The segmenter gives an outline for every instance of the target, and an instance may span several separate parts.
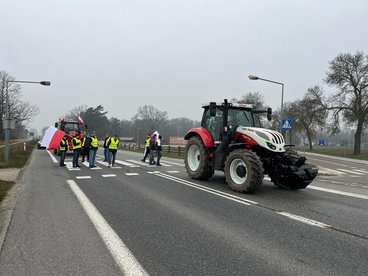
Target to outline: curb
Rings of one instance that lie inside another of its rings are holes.
[[[21,190],[22,186],[20,181],[19,181],[23,176],[24,171],[22,167],[19,171],[17,178],[13,187],[8,191],[7,195],[0,205],[0,211],[3,215],[0,219],[0,251],[1,253],[2,246],[5,240],[8,229],[10,224],[17,199],[20,190]]]

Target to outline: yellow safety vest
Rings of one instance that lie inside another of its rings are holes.
[[[112,137],[111,136],[110,141],[109,149],[117,149],[119,143],[119,139],[116,139],[116,140]]]
[[[61,140],[59,147],[59,150],[62,151],[66,151],[67,149],[68,142],[65,140]]]
[[[73,144],[75,143],[72,143],[73,147],[73,151],[75,149],[80,149],[81,147],[81,140],[76,138],[75,136],[73,139],[74,140],[76,145]]]
[[[99,147],[98,146],[98,139],[93,137],[91,137],[92,141],[91,142],[91,146],[95,148]]]
[[[149,147],[150,145],[150,138],[147,138],[145,142],[146,147]]]

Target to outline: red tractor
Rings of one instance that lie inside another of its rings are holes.
[[[66,121],[63,119],[59,120],[61,121],[55,123],[55,127],[65,132],[68,136],[68,140],[69,150],[72,151],[72,143],[71,141],[73,137],[74,137],[82,131],[85,130],[83,127],[83,130],[82,130],[81,125],[81,123],[77,121]],[[60,154],[59,153],[58,149],[54,149],[54,153],[56,154]],[[83,138],[83,134],[81,134],[81,138]]]
[[[290,149],[290,145],[286,145],[283,137],[279,132],[262,128],[260,114],[267,113],[267,119],[271,121],[272,109],[256,110],[254,105],[230,103],[225,99],[223,103],[211,103],[203,106],[204,111],[200,128],[194,128],[189,130],[185,137],[188,141],[186,147],[185,166],[188,174],[192,179],[204,180],[210,178],[216,169],[224,172],[226,180],[231,189],[240,192],[253,193],[262,182],[265,174],[268,174],[275,185],[289,190],[302,189],[312,182],[319,170],[305,163],[306,158],[301,156],[296,152]]]

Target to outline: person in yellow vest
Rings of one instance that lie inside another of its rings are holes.
[[[115,165],[115,160],[117,151],[119,144],[119,140],[117,136],[117,134],[113,135],[115,136],[109,138],[107,143],[109,150],[109,161],[108,159],[109,164],[108,167],[110,167],[110,164],[113,168]]]
[[[60,160],[59,165],[62,166],[66,166],[65,163],[64,164],[66,154],[68,147],[67,135],[65,135],[60,142],[59,146],[60,156]]]
[[[149,134],[147,134],[145,141],[145,150],[143,159],[141,161],[145,162],[146,159],[150,152],[150,141],[151,135]]]
[[[93,131],[93,132],[90,138],[91,138],[91,141],[89,155],[89,167],[92,168],[96,167],[94,163],[95,163],[95,161],[96,153],[98,149],[98,140],[96,136],[96,131]]]
[[[78,134],[72,139],[73,151],[73,168],[78,167],[80,167],[78,163],[79,156],[81,148],[81,142],[79,134]]]

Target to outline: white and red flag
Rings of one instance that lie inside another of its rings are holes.
[[[81,117],[79,115],[77,121],[77,122],[80,126],[81,125],[85,124]]]
[[[46,131],[41,142],[41,146],[44,147],[46,147],[48,150],[53,149],[57,149],[59,146],[60,142],[65,135],[66,133],[52,126],[50,126]]]

